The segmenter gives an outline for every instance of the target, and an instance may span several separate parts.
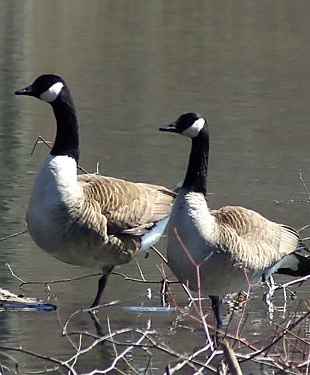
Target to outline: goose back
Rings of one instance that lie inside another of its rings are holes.
[[[117,234],[124,230],[137,228],[137,232],[140,229],[153,227],[154,223],[170,215],[172,204],[176,194],[168,189],[160,186],[142,183],[135,183],[115,178],[96,175],[78,175],[78,180],[83,189],[84,199],[88,202],[94,201],[98,203],[101,212],[107,219],[109,230],[109,234]]]
[[[211,214],[215,217],[218,228],[218,238],[216,242],[223,250],[228,249],[236,263],[243,267],[255,270],[265,269],[270,267],[285,256],[296,250],[300,236],[296,230],[288,226],[270,221],[255,211],[238,206],[227,206],[217,210],[212,210]]]

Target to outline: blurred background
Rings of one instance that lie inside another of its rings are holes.
[[[41,73],[54,73],[63,77],[71,89],[80,119],[81,165],[90,172],[94,172],[98,161],[100,173],[116,177],[170,186],[182,180],[185,174],[191,142],[184,138],[158,132],[158,128],[188,111],[200,112],[209,119],[211,140],[209,186],[209,204],[213,209],[228,204],[241,205],[255,210],[273,220],[285,223],[299,229],[309,224],[309,198],[300,178],[309,186],[310,47],[310,3],[306,1],[212,1],[76,0],[3,0],[0,4],[0,238],[25,230],[25,212],[35,175],[49,151],[45,145],[39,145],[33,155],[29,155],[38,136],[53,142],[55,134],[55,122],[51,108],[44,103],[28,98],[13,97],[14,91],[29,84]],[[52,285],[53,301],[60,307],[57,313],[0,313],[0,343],[23,347],[49,355],[67,358],[73,349],[67,340],[61,337],[61,324],[77,309],[90,306],[97,286],[97,278]],[[19,283],[10,273],[7,264],[25,281],[43,281],[82,276],[93,272],[61,263],[38,249],[28,235],[24,235],[1,242],[0,261],[0,286],[20,294]],[[174,317],[169,314],[149,316],[134,314],[117,305],[101,315],[113,315],[114,328],[131,325],[144,326],[150,319],[165,341],[172,333],[177,348],[183,350],[185,337],[189,348],[197,344],[198,337],[188,341],[187,332],[172,324]],[[147,301],[145,296],[148,285],[133,283],[112,275],[104,295],[105,301],[120,300],[123,306],[159,305],[159,298]],[[248,307],[252,318],[249,334],[263,340],[270,327],[266,322],[267,308],[255,293]],[[138,260],[149,279],[161,280],[157,265],[161,263],[154,253],[145,261],[141,255]],[[111,351],[96,353],[79,365],[83,372],[110,362]],[[22,294],[47,298],[43,284],[27,286]],[[28,370],[43,368],[28,358],[19,357],[20,365]],[[78,329],[92,329],[92,323],[86,314],[76,321]],[[137,277],[139,273],[135,263],[121,267],[120,272]],[[306,283],[298,292],[299,299],[310,298]],[[162,370],[165,362],[161,357],[154,359],[154,366]],[[178,290],[177,299],[180,304],[187,302],[183,292]],[[165,238],[158,247],[165,255]],[[309,237],[309,230],[305,229],[300,236]],[[151,285],[157,292],[160,287]],[[275,201],[284,202],[276,206]]]

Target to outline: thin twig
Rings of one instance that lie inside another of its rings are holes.
[[[242,361],[247,361],[253,359],[254,357],[259,355],[265,352],[271,348],[269,347],[271,347],[281,340],[287,333],[294,328],[304,320],[310,315],[310,311],[309,311],[306,313],[294,322],[289,324],[288,327],[289,328],[284,329],[282,334],[274,338],[271,343],[261,349],[257,352],[249,356],[245,359]]]
[[[310,275],[309,275],[296,279],[292,280],[288,282],[275,286],[273,290],[275,291],[275,290],[288,288],[290,286],[295,284],[302,283],[310,278]]]
[[[229,369],[229,373],[232,375],[242,375],[242,372],[239,364],[235,354],[233,350],[229,344],[227,340],[223,340],[222,344],[223,350],[224,355]]]
[[[25,229],[27,230],[22,231],[9,235],[8,235],[4,237],[0,238],[0,242],[4,241],[8,239],[13,238],[26,233],[28,232],[28,229]]]
[[[77,373],[72,366],[67,363],[67,361],[62,361],[55,358],[44,355],[25,349],[21,347],[13,347],[4,345],[0,345],[0,350],[17,352],[29,355],[36,358],[42,359],[46,361],[54,363],[62,367],[65,367],[70,372],[74,375],[78,375]]]
[[[157,280],[139,279],[131,277],[128,276],[124,274],[119,272],[113,271],[111,274],[123,277],[125,280],[139,283],[160,284],[161,282],[161,280]],[[173,283],[172,281],[171,283]]]
[[[141,277],[144,282],[147,280],[145,278],[142,270],[139,263],[138,262],[136,258],[134,258],[134,261],[137,267]]]
[[[11,266],[7,263],[6,264],[12,276],[21,282],[20,288],[22,289],[23,286],[30,285],[43,285],[61,283],[65,282],[76,281],[94,277],[103,275],[101,274],[103,273],[99,273],[82,276],[73,278],[60,279],[44,281],[25,281],[18,276],[16,275]]]
[[[310,203],[310,194],[308,189],[303,179],[302,173],[300,173],[299,176],[299,178],[302,184],[307,195],[308,199],[307,201]]]
[[[39,135],[36,140],[31,151],[29,155],[33,155],[38,144],[42,143],[46,145],[49,149],[52,149],[50,141],[46,141],[43,137]],[[82,172],[86,174],[88,174],[88,173],[85,169],[78,165],[77,168]]]
[[[155,246],[151,246],[151,248],[161,259],[165,264],[168,264],[168,262],[166,258],[161,254]]]

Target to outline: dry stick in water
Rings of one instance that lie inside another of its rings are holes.
[[[218,351],[214,351],[208,358],[208,363],[202,364],[201,362],[194,360],[196,356],[210,349],[206,346],[198,349],[195,353],[189,356],[181,355],[177,353],[172,349],[168,348],[161,343],[156,342],[152,336],[148,333],[142,330],[130,330],[133,332],[139,332],[144,335],[147,340],[152,343],[151,347],[145,342],[137,343],[132,343],[128,344],[127,342],[123,343],[117,342],[114,338],[113,341],[114,345],[118,345],[135,347],[139,347],[142,349],[148,348],[149,349],[152,347],[170,354],[171,355],[179,358],[180,362],[173,368],[170,370],[175,370],[183,368],[187,364],[191,366],[202,366],[199,371],[196,367],[196,374],[203,373],[203,369],[208,368],[210,370],[215,372],[214,368],[207,364],[216,356],[222,353]],[[246,345],[250,349],[255,350],[255,353],[253,353],[253,360],[256,360],[256,362],[263,363],[270,362],[269,365],[272,365],[278,369],[284,368],[271,357],[259,358],[257,357],[259,352],[256,348]],[[122,331],[112,332],[110,328],[110,334],[105,337],[105,341],[111,341],[111,336],[115,337],[116,335],[121,333]],[[86,351],[80,351],[77,355],[78,356],[85,353],[87,351],[90,351],[93,347],[93,346],[86,349]],[[108,369],[102,370],[103,372],[96,370],[96,373],[106,373],[107,370],[111,369],[111,365]],[[114,362],[112,368],[114,365],[114,369],[118,369],[116,367],[117,362]],[[250,357],[240,357],[247,361]],[[284,330],[286,331],[293,327],[288,327]],[[275,345],[275,341],[274,340],[271,346]],[[67,361],[67,365],[73,362]],[[103,338],[100,338],[100,342],[102,342]],[[270,349],[266,348],[264,349],[267,351]],[[121,354],[117,357],[121,358]],[[74,360],[73,356],[70,360]],[[281,338],[284,337],[282,333]],[[99,341],[95,344],[98,345]]]
[[[197,351],[190,355],[185,355],[174,350],[170,348],[161,342],[159,342],[150,334],[153,333],[156,337],[159,333],[155,331],[150,332],[142,329],[124,328],[126,329],[120,329],[104,336],[99,338],[96,336],[87,332],[83,333],[88,336],[96,339],[96,346],[103,341],[112,342],[110,335],[113,337],[113,344],[120,346],[128,347],[128,345],[135,347],[145,350],[156,349],[160,351],[173,357],[183,361],[182,364],[177,363],[177,367],[182,367],[187,364],[194,368],[198,366],[204,369],[208,369],[215,373],[216,371],[215,367],[210,366],[194,358],[209,348],[203,347],[202,349],[198,349]],[[116,341],[115,336],[130,332],[137,333],[145,336],[149,343],[132,343]],[[84,353],[90,351],[86,349]],[[80,332],[76,333],[80,335]]]
[[[115,355],[116,358],[120,358],[118,360],[122,359],[133,372],[139,374],[136,371],[129,362],[125,356],[126,353],[127,355],[128,350],[132,350],[132,347],[128,348],[126,348],[125,352],[124,350],[122,355],[120,355],[118,354],[117,347],[115,343],[113,338],[112,333],[110,322],[110,318],[108,317],[107,316],[107,320],[108,330],[110,335],[110,339],[112,344]],[[114,361],[114,365],[112,369],[110,366],[109,370],[113,370],[116,365],[118,363]]]
[[[209,364],[214,357],[218,355],[218,351],[214,350],[213,343],[211,340],[208,344],[201,348],[198,348],[194,353],[187,357],[183,355],[178,354],[170,349],[171,350],[170,354],[174,355],[179,356],[179,359],[183,359],[182,362],[178,362],[174,367],[170,368],[170,367],[166,369],[166,373],[174,372],[183,368],[186,364],[190,366],[195,365],[201,366],[201,371],[197,370],[195,373],[199,374],[207,368],[213,372],[217,372],[216,369]],[[194,360],[196,356],[206,351],[210,351],[212,355],[209,355],[204,363],[198,363],[197,360]],[[189,290],[185,285],[181,283],[181,285],[189,298],[194,305],[196,311],[198,311],[195,301]],[[189,313],[189,315],[194,321],[200,324],[206,321],[202,313],[198,313],[198,318]],[[170,284],[175,283],[168,281],[167,292],[169,294],[173,305],[177,307],[177,303],[170,288]],[[163,278],[167,280],[167,276],[163,267],[161,268],[158,267],[159,271],[160,271]],[[176,283],[180,284],[179,282]]]
[[[6,352],[6,351],[13,352],[17,352],[29,355],[32,357],[44,360],[45,361],[50,362],[55,364],[59,367],[63,367],[67,369],[72,375],[78,375],[78,374],[72,366],[65,361],[62,361],[55,358],[44,355],[25,349],[21,347],[13,347],[4,345],[0,345],[0,350]],[[59,368],[56,370],[60,371]],[[49,370],[44,369],[47,371]]]
[[[242,375],[242,372],[239,363],[233,350],[229,344],[227,340],[223,340],[222,345],[224,356],[229,369],[229,373],[232,375]]]
[[[285,343],[283,340],[283,345],[286,350],[286,360],[285,358],[284,363],[288,369],[289,368],[294,364],[298,362],[293,359],[299,354],[297,353],[302,354],[309,353],[310,345],[309,341],[305,338],[303,339],[301,335],[302,327],[303,326],[299,325],[298,333],[295,334],[292,330],[292,329],[287,332],[286,336],[289,336],[294,339],[294,343],[292,340],[288,339],[286,340],[287,346],[287,348],[285,348]],[[295,314],[294,318],[296,319],[300,310],[300,306],[301,307],[303,303],[301,301],[296,308]],[[288,325],[292,322],[288,323],[288,324],[286,328],[284,328],[280,326],[279,329],[281,329],[283,333],[290,326]],[[303,343],[305,349],[303,350],[299,349],[299,343]],[[310,312],[310,308],[309,304],[306,303],[309,312]],[[289,359],[288,354],[292,353],[291,357]]]
[[[278,342],[294,328],[304,320],[308,317],[310,316],[310,309],[308,305],[308,307],[309,311],[299,318],[294,322],[290,323],[286,329],[284,329],[282,334],[277,337],[274,338],[270,344],[249,356],[241,362],[250,360],[259,355],[269,350],[274,344]]]
[[[125,361],[125,355],[135,347],[133,346],[137,346],[141,345],[143,348],[142,342],[146,337],[148,333],[148,331],[144,331],[141,335],[141,337],[134,343],[127,346],[125,350],[119,354],[115,353],[117,354],[112,363],[109,367],[103,370],[100,370],[96,369],[88,373],[88,375],[102,374],[106,374],[111,372],[111,371],[116,369],[117,362],[118,363],[121,359]],[[83,350],[81,351],[74,356],[77,356],[81,354],[86,352]],[[85,350],[89,351],[88,348]]]

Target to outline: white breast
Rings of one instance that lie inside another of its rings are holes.
[[[184,263],[186,269],[189,261],[188,253],[196,263],[200,263],[205,257],[211,245],[210,240],[214,227],[214,217],[210,215],[206,201],[202,195],[203,194],[191,193],[185,193],[180,192],[173,207],[168,228],[169,233],[168,236],[169,240],[168,247],[168,258],[171,263],[177,262],[180,266]],[[181,262],[180,257],[184,258]]]
[[[172,211],[168,229],[168,247],[167,251],[168,263],[172,270],[179,280],[187,284],[193,290],[201,289],[205,293],[209,295],[220,295],[242,290],[247,290],[247,279],[256,284],[260,280],[262,272],[251,271],[251,274],[246,274],[246,270],[240,268],[233,260],[230,253],[216,246],[218,235],[218,226],[213,215],[210,214],[206,201],[202,194],[191,192],[187,192],[178,196]]]
[[[57,253],[63,246],[62,241],[62,237],[69,219],[67,214],[70,207],[82,194],[81,188],[77,181],[76,163],[73,158],[66,156],[50,156],[45,161],[35,181],[32,192],[26,217],[30,234],[38,246],[54,255],[53,252]]]

